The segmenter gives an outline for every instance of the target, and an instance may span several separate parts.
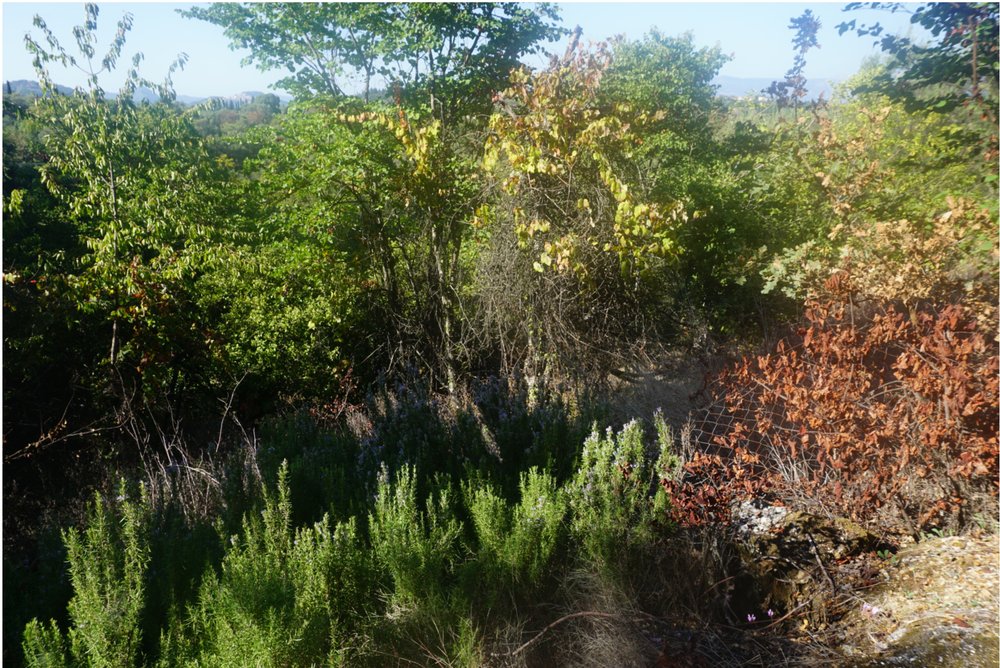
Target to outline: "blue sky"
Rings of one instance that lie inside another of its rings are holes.
[[[728,76],[780,78],[793,62],[789,20],[810,7],[823,24],[819,36],[821,48],[808,53],[807,78],[842,80],[856,72],[864,58],[876,52],[871,39],[837,34],[836,25],[847,18],[881,22],[893,32],[906,34],[910,27],[907,15],[870,11],[843,13],[843,3],[577,3],[558,3],[565,27],[581,26],[585,40],[599,41],[620,33],[637,39],[654,26],[669,36],[691,31],[698,46],[717,46],[734,57],[720,73]],[[175,10],[191,4],[103,2],[98,26],[106,44],[110,40],[118,20],[126,11],[134,15],[134,26],[124,52],[129,57],[138,50],[144,54],[143,76],[160,81],[177,54],[184,51],[189,57],[188,68],[174,76],[175,90],[185,96],[229,95],[248,90],[265,90],[284,74],[280,72],[262,72],[239,64],[245,52],[231,51],[220,27],[178,16]],[[32,27],[32,17],[39,13],[67,48],[72,45],[71,29],[83,21],[83,3],[3,2],[3,79],[36,79],[22,41],[26,32],[40,33]],[[53,80],[68,85],[82,84],[83,77],[57,68],[52,70]],[[121,79],[110,76],[104,85],[108,90],[117,87]],[[550,48],[560,53],[560,44]]]

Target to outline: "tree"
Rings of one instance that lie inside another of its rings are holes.
[[[613,57],[597,93],[607,106],[626,104],[637,110],[662,111],[640,126],[632,126],[638,140],[632,151],[635,172],[631,176],[647,190],[649,199],[663,207],[683,201],[687,218],[676,229],[676,261],[658,266],[659,275],[648,279],[657,286],[643,300],[650,313],[658,313],[660,335],[706,342],[709,331],[733,332],[734,324],[744,331],[759,314],[756,302],[760,281],[755,281],[751,263],[759,248],[782,234],[765,220],[748,195],[747,180],[753,169],[748,169],[767,149],[768,135],[749,126],[731,131],[734,114],[727,101],[717,96],[713,80],[728,58],[719,48],[697,48],[691,35],[670,37],[654,30],[638,41],[615,40],[611,45]]]
[[[960,300],[985,320],[995,317],[996,269],[995,239],[997,202],[995,168],[972,156],[952,113],[907,110],[902,103],[871,92],[815,114],[808,125],[801,123],[787,130],[759,175],[773,192],[781,192],[786,207],[774,211],[773,222],[790,231],[783,240],[786,250],[764,269],[767,291],[779,286],[786,295],[799,299],[850,295],[855,302],[893,302],[914,311],[921,304],[939,305]]]
[[[473,174],[481,145],[478,141],[497,81],[504,81],[523,55],[537,51],[541,41],[558,37],[553,6],[545,4],[532,8],[486,3],[362,5],[216,5],[186,13],[223,26],[232,41],[251,50],[250,59],[265,68],[285,66],[296,74],[282,82],[302,98],[327,97],[288,114],[293,120],[284,127],[295,135],[278,153],[291,160],[288,173],[271,173],[278,180],[295,184],[282,208],[294,208],[299,224],[329,230],[347,265],[369,271],[380,310],[383,359],[411,358],[454,390],[460,369],[460,318],[468,239],[479,195]],[[376,75],[392,88],[393,106],[368,104],[371,82]],[[346,78],[353,74],[363,78],[365,103],[346,99]],[[311,169],[323,164],[323,174]]]
[[[281,100],[277,95],[269,93],[267,94],[259,95],[253,99],[250,106],[264,110],[270,116],[280,113],[281,107]]]
[[[793,44],[796,50],[796,54],[793,66],[786,74],[783,81],[775,81],[765,92],[776,101],[779,107],[797,106],[806,94],[806,80],[803,72],[806,64],[805,55],[810,48],[819,48],[817,34],[821,26],[820,21],[807,9],[801,16],[792,19],[789,28],[796,31]]]
[[[553,24],[558,15],[554,4],[544,2],[529,6],[501,3],[410,3],[398,5],[401,10],[394,27],[398,31],[397,48],[388,55],[388,64],[381,73],[388,82],[400,85],[403,100],[427,104],[433,114],[447,126],[464,114],[489,112],[491,95],[502,80],[506,81],[511,72],[519,67],[522,56],[540,52],[542,42],[555,40],[567,32]]]
[[[325,257],[333,273],[342,272],[342,279],[331,283],[349,294],[356,289],[355,317],[340,316],[354,323],[353,344],[357,358],[392,367],[400,363],[414,363],[454,386],[460,365],[456,357],[459,301],[465,279],[463,255],[479,193],[472,176],[475,160],[458,152],[445,138],[440,120],[390,107],[340,106],[317,100],[293,105],[275,128],[267,132],[260,158],[250,168],[258,170],[259,196],[267,210],[268,226],[303,248]],[[329,324],[317,322],[317,330]]]
[[[68,298],[64,277],[73,274],[87,252],[77,228],[60,203],[40,181],[39,168],[46,159],[44,136],[47,132],[45,124],[32,113],[33,101],[5,97],[3,124],[3,394],[5,455],[56,427],[75,392],[65,379],[73,378],[92,351],[94,329],[104,325],[86,317],[82,333],[69,323],[81,317],[75,301]]]
[[[123,87],[112,97],[101,86],[100,75],[116,67],[133,21],[126,13],[107,52],[98,62],[96,51],[98,6],[87,4],[84,24],[73,31],[79,55],[69,53],[38,16],[34,23],[44,34],[44,44],[28,34],[25,38],[45,93],[31,111],[45,127],[46,160],[39,167],[42,182],[62,205],[86,251],[73,271],[63,277],[63,287],[81,314],[98,319],[107,330],[105,361],[114,378],[133,378],[151,392],[178,391],[201,374],[207,343],[193,306],[196,280],[209,264],[224,257],[219,243],[226,230],[213,224],[223,219],[228,202],[216,188],[223,178],[224,164],[211,159],[191,124],[166,102],[174,98],[170,77],[160,86],[139,77],[140,53],[134,57]],[[77,88],[72,95],[60,95],[55,89],[46,65],[56,62],[81,69],[87,74],[86,88]],[[161,103],[136,103],[133,94],[141,84],[158,90]]]
[[[854,3],[847,4],[845,11],[867,8],[910,13],[912,24],[922,27],[934,38],[929,44],[921,44],[912,38],[887,34],[879,23],[858,25],[857,20],[846,21],[838,25],[839,32],[856,31],[858,35],[876,37],[876,44],[891,58],[885,70],[865,87],[867,91],[880,92],[904,102],[909,109],[932,109],[944,111],[957,105],[972,105],[978,113],[986,115],[990,124],[995,127],[1000,69],[1000,7],[995,3],[930,3],[916,6],[899,3]]]
[[[636,157],[643,129],[666,115],[640,112],[624,101],[606,102],[599,93],[613,56],[604,44],[591,53],[578,47],[579,32],[563,57],[538,74],[520,70],[511,75],[510,86],[496,96],[497,109],[491,118],[484,165],[494,173],[506,198],[478,213],[479,223],[492,228],[499,248],[510,248],[508,229],[512,231],[518,251],[492,259],[494,271],[502,271],[505,279],[488,281],[494,289],[509,290],[514,284],[525,290],[515,311],[493,315],[500,329],[513,329],[519,346],[554,355],[570,368],[605,367],[620,347],[617,339],[635,341],[641,329],[643,295],[653,268],[675,257],[677,230],[684,221],[684,205],[676,201],[659,204],[651,200]],[[523,265],[522,256],[535,277],[512,281]],[[496,295],[485,296],[499,305]]]
[[[378,61],[387,46],[378,34],[379,25],[387,18],[390,6],[375,4],[333,3],[217,3],[206,7],[195,7],[189,10],[178,10],[183,16],[204,20],[223,27],[234,48],[248,49],[252,53],[243,60],[244,64],[256,64],[262,70],[286,68],[293,73],[276,84],[297,96],[320,94],[344,96],[343,76],[363,71],[365,78],[364,91],[367,98],[371,79],[376,74]]]
[[[686,196],[698,173],[719,156],[719,148],[714,136],[713,121],[722,111],[713,81],[719,70],[729,59],[719,48],[696,48],[692,34],[670,37],[654,29],[640,40],[630,41],[619,39],[611,42],[612,59],[597,92],[604,105],[625,104],[636,110],[654,110],[661,112],[637,130],[642,141],[633,151],[653,195],[659,202],[668,203]]]
[[[298,97],[322,94],[340,98],[349,92],[352,79],[360,79],[363,99],[369,101],[372,83],[377,77],[388,85],[398,87],[400,101],[425,103],[444,120],[469,105],[483,107],[482,95],[518,65],[520,57],[538,51],[540,42],[557,38],[562,32],[551,24],[556,15],[554,7],[546,2],[531,8],[510,4],[480,3],[296,3],[234,4],[221,3],[181,12],[186,16],[208,21],[223,27],[232,44],[252,51],[245,61],[264,69],[286,68],[293,74],[277,83]]]

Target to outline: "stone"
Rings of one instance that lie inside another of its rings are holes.
[[[827,564],[880,548],[880,542],[876,536],[853,522],[843,518],[828,518],[804,512],[769,512],[765,509],[759,509],[742,525],[743,539],[738,542],[738,550],[744,572],[737,582],[733,605],[751,610],[773,609],[780,615],[797,608],[809,609],[811,616],[825,617],[825,594],[831,594],[835,586]]]

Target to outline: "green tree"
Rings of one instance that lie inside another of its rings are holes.
[[[808,9],[800,16],[792,19],[789,28],[796,31],[793,41],[796,53],[792,68],[787,72],[783,81],[774,81],[765,92],[776,102],[779,107],[798,107],[799,102],[804,99],[807,93],[806,88],[806,80],[803,72],[806,64],[805,55],[811,48],[819,48],[817,34],[821,26],[820,21]]]
[[[117,503],[107,502],[97,495],[88,511],[87,526],[83,531],[72,529],[63,534],[74,592],[68,608],[72,625],[68,634],[71,663],[66,660],[66,641],[53,620],[47,628],[36,619],[25,628],[24,649],[28,665],[58,666],[79,665],[124,668],[140,665],[143,644],[141,622],[146,600],[146,581],[150,558],[149,531],[150,504],[145,488],[140,488],[139,499],[131,500],[124,480],[120,483]]]
[[[174,97],[169,75],[162,86],[142,79],[138,72],[141,54],[134,56],[123,87],[112,97],[101,87],[100,75],[116,67],[133,21],[128,14],[120,21],[112,45],[99,61],[96,52],[98,7],[86,5],[84,24],[73,30],[78,56],[65,49],[39,16],[34,22],[45,38],[26,37],[44,93],[31,112],[45,128],[45,160],[38,166],[42,181],[60,205],[85,250],[61,279],[59,289],[77,308],[73,328],[79,331],[89,321],[102,331],[106,377],[129,393],[141,386],[147,395],[163,393],[177,397],[186,389],[208,386],[206,363],[214,353],[206,325],[195,308],[198,277],[213,263],[224,262],[227,228],[221,224],[231,207],[223,186],[229,167],[224,161],[213,160],[190,122],[168,103]],[[48,68],[53,63],[79,68],[88,74],[86,86],[64,96],[55,91]],[[161,101],[155,104],[135,102],[134,93],[141,84],[158,89]],[[95,356],[85,363],[91,374],[101,366]]]
[[[858,25],[856,18],[838,24],[840,34],[851,31],[876,37],[876,44],[891,58],[882,73],[865,86],[866,90],[881,92],[904,102],[909,109],[935,109],[941,111],[956,105],[973,103],[978,111],[987,115],[995,126],[1000,59],[1000,9],[996,3],[929,3],[916,6],[899,3],[865,3],[851,2],[845,8],[845,12],[865,7],[887,11],[910,13],[910,22],[928,31],[934,37],[927,44],[910,37],[888,34],[879,23]]]
[[[691,34],[670,37],[655,29],[639,40],[614,40],[611,45],[613,56],[597,94],[605,105],[629,105],[632,109],[661,112],[636,131],[641,141],[632,151],[654,198],[662,204],[685,198],[721,153],[715,135],[716,119],[723,111],[712,81],[729,58],[718,48],[697,48]]]
[[[283,237],[328,268],[316,270],[329,277],[315,286],[339,305],[339,312],[314,321],[317,331],[341,323],[342,332],[350,329],[353,358],[392,365],[392,360],[414,362],[453,385],[459,364],[454,355],[458,335],[456,317],[461,286],[465,283],[463,249],[478,192],[472,177],[473,159],[459,155],[446,143],[440,122],[419,114],[385,108],[352,109],[316,101],[294,105],[275,128],[262,135],[264,148],[249,168],[259,171],[256,191],[276,238]],[[311,280],[304,275],[295,281],[300,285]]]
[[[75,225],[59,202],[41,182],[38,170],[46,158],[44,139],[46,127],[32,112],[30,100],[10,100],[5,96],[3,103],[3,307],[4,311],[3,372],[5,427],[5,456],[10,456],[20,447],[56,429],[74,391],[64,381],[79,374],[81,359],[89,359],[93,338],[71,327],[70,322],[80,317],[75,302],[67,297],[64,281],[87,251]],[[98,323],[88,319],[85,332]]]
[[[953,112],[969,137],[966,141],[978,151],[981,158],[993,172],[1000,149],[997,127],[1000,98],[1000,7],[995,3],[931,3],[915,6],[898,3],[848,3],[847,11],[867,6],[891,12],[906,12],[911,14],[911,23],[922,28],[933,37],[924,43],[910,37],[887,34],[879,23],[872,25],[858,25],[856,20],[846,21],[837,26],[841,34],[854,29],[861,36],[870,35],[876,37],[876,43],[888,57],[881,70],[855,86],[856,93],[877,92],[903,104],[908,111]]]
[[[180,13],[185,16],[205,20],[223,27],[234,48],[250,49],[251,54],[244,59],[244,64],[255,64],[262,70],[286,68],[294,74],[279,81],[278,85],[298,96],[305,94],[324,94],[340,97],[344,93],[342,77],[361,71],[366,75],[364,90],[368,91],[383,49],[382,41],[376,33],[385,14],[385,6],[341,3],[247,3],[241,4],[217,3],[206,7],[196,7]]]
[[[608,103],[628,104],[637,109],[663,111],[647,123],[634,128],[639,140],[632,150],[636,177],[648,190],[650,199],[662,206],[683,201],[686,217],[676,230],[676,261],[661,266],[649,282],[657,284],[647,301],[651,313],[660,313],[660,335],[701,339],[708,329],[732,328],[734,320],[743,321],[753,313],[753,283],[747,283],[747,262],[763,242],[767,227],[747,204],[747,193],[743,187],[744,164],[752,162],[761,149],[725,127],[730,115],[712,82],[728,58],[719,48],[697,48],[691,35],[669,37],[654,29],[641,40],[613,42],[613,59],[598,94]]]
[[[410,102],[420,100],[445,119],[474,103],[482,105],[483,96],[496,81],[503,80],[523,55],[536,52],[540,41],[555,39],[561,32],[551,24],[556,15],[554,7],[546,2],[531,8],[508,4],[484,3],[384,3],[364,4],[342,3],[254,3],[232,4],[221,3],[182,12],[185,16],[205,20],[223,27],[232,44],[252,51],[245,61],[264,69],[286,68],[294,74],[277,83],[298,97],[317,95],[344,96],[359,79],[364,100],[369,102],[373,80],[398,88],[397,96]]]
[[[386,59],[389,64],[381,73],[388,83],[401,86],[400,94],[404,100],[429,106],[432,114],[448,127],[463,115],[476,112],[487,113],[490,108],[490,96],[512,71],[519,68],[521,57],[540,52],[542,42],[553,41],[566,32],[553,24],[558,15],[555,5],[543,2],[530,6],[501,3],[416,3],[400,4],[394,27],[397,31],[396,48]]]
[[[223,26],[233,43],[251,49],[251,60],[264,68],[287,67],[296,74],[283,82],[300,97],[333,96],[334,105],[312,107],[286,128],[305,133],[276,153],[295,157],[289,174],[270,173],[279,181],[289,179],[297,183],[284,207],[295,207],[303,224],[333,231],[348,266],[370,268],[377,305],[384,304],[382,358],[390,360],[410,357],[454,387],[461,367],[461,301],[470,232],[478,197],[472,176],[481,144],[477,140],[490,105],[493,86],[505,78],[523,55],[537,51],[541,42],[561,34],[552,24],[556,11],[547,3],[531,8],[485,3],[456,3],[440,5],[406,4],[360,5],[218,5],[186,13]],[[383,105],[365,109],[346,99],[342,76],[362,76],[366,102],[374,76],[393,88],[394,112]],[[317,173],[309,164],[325,164],[328,174]],[[327,188],[318,192],[311,179]]]
[[[241,393],[247,405],[260,404],[252,410],[266,409],[278,395],[301,397],[330,396],[346,367],[350,352],[366,350],[360,333],[360,290],[365,278],[347,262],[347,249],[338,243],[336,231],[343,216],[334,187],[339,158],[346,158],[342,134],[323,122],[330,119],[320,114],[301,113],[295,108],[277,118],[273,126],[259,127],[231,140],[239,148],[255,147],[244,161],[241,174],[226,183],[227,197],[236,203],[224,222],[231,235],[225,240],[226,261],[208,265],[196,282],[197,311],[205,314],[211,337],[221,352],[215,373],[223,377],[240,378],[247,374]]]

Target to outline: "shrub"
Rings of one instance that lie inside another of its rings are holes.
[[[571,400],[568,393],[543,377],[530,382],[518,377],[492,377],[472,383],[467,411],[478,415],[486,443],[494,443],[499,459],[492,468],[506,498],[514,498],[517,493],[521,474],[533,467],[543,468],[561,481],[573,473],[580,443],[588,433],[590,420],[599,412],[598,402],[587,399],[580,401]],[[478,469],[485,468],[477,462]]]
[[[334,522],[344,520],[355,514],[363,515],[370,500],[365,493],[364,477],[357,469],[359,450],[357,440],[344,429],[318,424],[317,420],[304,411],[297,412],[266,421],[262,429],[262,442],[258,459],[263,478],[273,484],[283,463],[287,461],[292,517],[292,522],[297,526],[315,523],[325,514],[329,514]]]
[[[24,665],[24,655],[21,646],[28,622],[35,618],[46,620],[51,618],[56,623],[65,627],[67,620],[66,607],[73,594],[72,584],[68,572],[65,545],[59,530],[48,526],[38,537],[35,549],[30,557],[16,547],[9,544],[5,546],[3,564],[3,584],[4,662],[13,665]],[[12,511],[8,509],[5,521],[10,522]],[[5,525],[4,536],[8,536],[8,529]]]
[[[22,648],[26,659],[26,665],[30,668],[60,668],[68,665],[64,638],[54,619],[50,621],[47,627],[34,618],[24,629]]]
[[[370,432],[361,439],[358,460],[358,473],[367,481],[375,481],[383,465],[392,476],[407,466],[418,468],[427,478],[437,473],[458,474],[461,470],[457,448],[473,449],[469,444],[456,444],[454,438],[455,427],[454,416],[449,414],[448,398],[434,393],[414,372],[407,382],[386,383],[378,392],[367,397],[367,416],[371,423]]]
[[[444,601],[453,567],[461,526],[455,518],[450,495],[447,487],[442,486],[435,501],[433,493],[428,496],[424,512],[419,506],[416,486],[418,477],[416,469],[404,465],[393,485],[390,481],[388,473],[384,468],[380,478],[374,511],[369,517],[372,548],[379,562],[387,569],[393,580],[393,601],[403,607],[417,607],[421,604],[436,604]]]
[[[144,581],[150,557],[147,522],[149,517],[148,499],[143,487],[136,501],[128,499],[126,483],[121,481],[116,507],[104,502],[98,494],[90,510],[86,529],[82,532],[71,528],[64,534],[74,595],[69,604],[71,627],[69,631],[69,654],[75,664],[108,667],[138,665],[140,660],[141,620],[144,604]],[[66,643],[53,620],[47,628],[34,619],[25,630],[23,646],[27,663],[32,666],[67,665]]]
[[[834,274],[848,273],[854,298],[902,302],[908,306],[924,303],[944,304],[957,301],[978,312],[981,324],[995,322],[997,294],[996,205],[996,171],[992,161],[984,162],[972,143],[963,140],[963,123],[956,116],[938,113],[907,113],[903,106],[883,97],[866,95],[828,110],[814,112],[812,120],[787,129],[787,140],[776,145],[774,159],[759,173],[772,184],[786,183],[799,191],[785,194],[786,203],[773,214],[794,222],[785,238],[776,240],[785,247],[762,272],[766,292],[778,288],[788,297],[821,301],[842,298],[847,286],[827,283]],[[792,170],[773,172],[777,164]],[[783,156],[792,156],[792,167]]]
[[[276,497],[265,492],[265,506],[260,518],[252,516],[245,519],[243,537],[233,536],[222,564],[221,577],[209,571],[203,583],[199,603],[191,611],[191,621],[201,645],[193,652],[173,638],[167,644],[171,662],[181,664],[196,658],[201,664],[231,666],[254,665],[303,665],[337,663],[346,658],[339,643],[346,638],[352,619],[363,621],[365,605],[372,600],[371,592],[364,589],[371,579],[353,520],[339,525],[331,533],[326,516],[315,525],[292,531],[287,465],[280,470]]]
[[[521,501],[514,509],[511,532],[508,537],[509,563],[515,566],[513,571],[532,584],[540,580],[556,551],[563,532],[562,525],[567,509],[567,503],[564,492],[558,488],[553,477],[534,468],[521,476]]]
[[[567,511],[567,498],[552,476],[533,468],[521,476],[520,488],[521,500],[513,509],[488,486],[473,490],[471,485],[466,488],[467,505],[478,540],[477,558],[486,578],[495,585],[505,586],[520,585],[534,586],[542,580],[564,536],[563,522]]]
[[[568,489],[572,514],[571,528],[574,538],[581,544],[584,556],[599,565],[608,566],[614,564],[628,547],[651,543],[657,523],[667,520],[666,512],[669,502],[666,491],[657,483],[668,474],[674,464],[670,453],[672,444],[670,433],[662,419],[657,420],[659,456],[655,464],[646,450],[642,426],[634,420],[625,425],[617,435],[609,428],[603,438],[596,428],[584,444],[579,468]]]
[[[948,197],[946,211],[924,221],[913,221],[905,219],[855,221],[849,224],[839,223],[829,236],[835,247],[819,254],[813,241],[791,250],[767,268],[773,286],[785,280],[799,288],[799,293],[817,301],[850,297],[853,301],[898,302],[912,309],[921,304],[944,304],[959,300],[974,314],[981,326],[991,326],[997,318],[997,258],[994,223],[986,210],[978,208],[968,201]]]
[[[966,309],[954,304],[934,309],[924,308],[906,317],[892,307],[865,320],[843,305],[811,303],[807,311],[807,322],[795,338],[780,342],[773,353],[744,361],[718,379],[718,391],[735,420],[719,441],[735,450],[746,445],[759,457],[763,468],[783,473],[786,491],[797,490],[857,519],[871,519],[880,507],[894,508],[918,528],[944,523],[946,513],[955,512],[960,522],[977,494],[984,493],[995,500],[997,475],[998,359]]]
[[[414,467],[422,473],[416,481],[418,497],[426,496],[425,482],[442,473],[456,480],[472,468],[499,486],[502,495],[511,499],[517,494],[520,473],[534,466],[545,468],[561,479],[572,474],[580,440],[588,428],[585,416],[561,389],[542,381],[534,386],[538,393],[533,396],[528,383],[493,377],[470,384],[469,391],[450,396],[436,394],[417,377],[406,382],[387,385],[367,399],[365,415],[370,421],[366,432],[360,436],[356,475],[374,490],[379,469],[384,466],[392,477],[405,466]],[[599,407],[588,406],[586,416],[598,415]]]

